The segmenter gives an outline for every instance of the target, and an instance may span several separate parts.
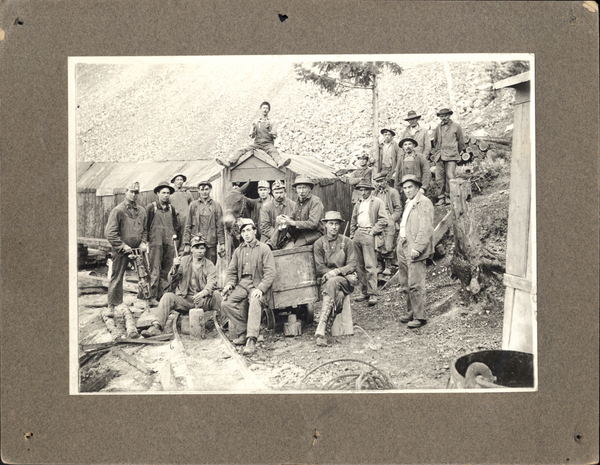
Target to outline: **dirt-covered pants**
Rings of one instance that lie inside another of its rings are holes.
[[[252,278],[242,278],[230,294],[227,299],[222,302],[221,309],[225,317],[229,318],[229,326],[231,334],[239,338],[245,331],[248,337],[258,337],[262,312],[262,305],[259,299],[250,298],[250,294],[255,288],[252,282]]]
[[[210,316],[210,311],[219,312],[221,301],[221,296],[218,291],[214,291],[211,296],[206,296],[196,305],[191,296],[182,297],[170,292],[164,294],[158,306],[150,311],[151,315],[151,322],[159,324],[161,329],[164,329],[164,325],[168,317],[171,310],[176,310],[180,312],[187,312],[194,308],[202,308],[205,312],[205,318]]]
[[[162,210],[158,209],[155,213],[153,221],[149,233],[150,238],[149,244],[150,284],[150,297],[160,300],[168,284],[168,274],[173,264],[175,249],[173,242],[174,229],[173,227],[172,214],[170,209]]]
[[[279,165],[282,163],[282,158],[272,142],[256,142],[252,144],[239,150],[229,157],[229,161],[232,166],[247,152],[252,151],[259,149],[265,152]]]
[[[350,294],[354,291],[354,287],[350,283],[345,276],[337,276],[328,279],[325,283],[321,285],[321,291],[323,295],[326,295],[332,298],[334,303],[334,314],[340,313],[343,308],[343,301],[346,295]]]
[[[377,288],[377,261],[374,236],[370,235],[368,230],[362,228],[358,228],[353,239],[355,249],[357,264],[358,277],[361,284],[361,291],[363,295],[375,295]]]
[[[401,291],[407,295],[407,309],[408,317],[412,319],[427,320],[425,309],[426,297],[425,279],[426,281],[426,267],[425,260],[415,261],[413,262],[410,257],[411,250],[408,249],[408,244],[405,239],[399,237],[397,250],[399,282]]]
[[[444,161],[440,160],[436,162],[436,193],[439,200],[445,197],[449,197],[450,193],[450,180],[455,178],[456,161]]]

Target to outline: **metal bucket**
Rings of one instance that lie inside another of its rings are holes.
[[[533,354],[523,352],[503,350],[489,350],[485,351],[475,352],[460,357],[452,363],[447,388],[450,389],[462,389],[466,388],[466,380],[465,376],[468,368],[472,363],[479,362],[485,364],[496,378],[495,384],[499,387],[520,388],[530,388],[534,387],[534,373]]]

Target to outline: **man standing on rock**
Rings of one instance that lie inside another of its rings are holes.
[[[344,298],[353,292],[354,286],[357,282],[355,253],[353,241],[338,233],[343,222],[340,212],[329,210],[321,221],[325,224],[326,234],[315,242],[313,251],[317,276],[320,281],[322,300],[322,307],[319,316],[319,322],[315,333],[318,347],[327,345],[326,336],[331,335],[331,329],[336,315],[342,312]]]
[[[460,159],[460,153],[464,151],[465,145],[463,130],[457,123],[453,122],[450,118],[453,113],[450,109],[445,108],[438,111],[437,115],[441,121],[434,131],[433,146],[434,160],[436,163],[436,180],[438,201],[435,206],[450,204],[450,197],[449,193],[450,185],[450,180],[455,177],[456,164]]]
[[[427,127],[419,122],[421,115],[419,115],[413,110],[409,111],[405,120],[410,125],[405,129],[400,138],[404,140],[408,138],[415,140],[414,149],[415,152],[424,156],[425,160],[428,160],[431,149],[431,138]],[[398,181],[402,179],[402,176],[396,176]],[[402,148],[401,142],[398,147]],[[397,188],[399,186],[397,181],[396,186]]]
[[[415,149],[418,145],[417,140],[410,138],[404,138],[399,142],[399,146],[403,149],[400,157],[398,161],[398,165],[396,171],[396,185],[400,186],[400,180],[405,176],[409,174],[416,176],[422,182],[421,192],[425,194],[431,182],[431,172],[429,167],[429,163],[423,154],[417,153]],[[403,193],[401,196],[403,201],[407,201]]]
[[[368,183],[372,183],[372,168],[368,167],[369,161],[369,156],[365,153],[361,153],[358,157],[359,168],[354,171],[349,175],[347,177],[347,182],[352,186],[356,186],[362,179]],[[352,205],[356,204],[357,201],[361,198],[361,194],[358,190],[354,189],[352,196]]]
[[[166,180],[154,188],[154,192],[159,200],[148,204],[146,208],[147,226],[149,242],[150,286],[151,306],[157,306],[161,297],[168,285],[168,275],[173,263],[175,251],[174,237],[179,239],[180,229],[176,211],[169,202],[170,196],[175,190]]]
[[[378,267],[378,271],[381,269],[382,274],[386,276],[391,275],[392,262],[395,250],[396,232],[397,230],[396,225],[400,219],[402,212],[402,206],[399,192],[394,188],[389,186],[387,181],[388,177],[388,173],[386,171],[377,173],[373,176],[374,180],[375,196],[383,201],[386,207],[386,212],[389,218],[388,224],[383,233],[381,239],[380,247],[376,247],[378,258],[378,262],[383,265]]]
[[[138,181],[127,186],[125,194],[125,200],[111,211],[105,229],[105,236],[112,247],[112,267],[108,289],[108,307],[102,312],[102,316],[107,324],[112,323],[109,328],[113,328],[113,336],[120,337],[119,331],[115,330],[113,318],[117,316],[117,307],[123,303],[123,280],[127,266],[130,261],[129,256],[134,248],[139,248],[143,251],[147,250],[147,235],[146,210],[135,203],[140,189]],[[126,309],[121,311],[126,321],[128,337],[137,337],[137,333],[130,311]]]
[[[254,139],[254,143],[237,151],[227,160],[217,157],[215,161],[225,167],[233,166],[246,152],[258,149],[262,150],[268,154],[276,163],[278,168],[282,168],[286,166],[291,162],[290,158],[283,159],[274,145],[274,141],[277,136],[277,123],[269,119],[268,115],[271,109],[270,103],[265,101],[261,103],[260,108],[262,115],[259,119],[253,122],[251,129],[250,137]]]
[[[282,244],[278,244],[279,228],[286,229],[281,224],[281,219],[284,215],[290,217],[296,207],[296,203],[286,197],[285,182],[281,180],[275,180],[272,186],[272,191],[273,197],[265,203],[260,212],[260,221],[261,241],[264,242],[273,250],[279,249]]]
[[[262,303],[266,301],[265,295],[271,289],[275,276],[275,267],[273,254],[269,247],[256,239],[256,227],[253,221],[247,218],[239,218],[240,234],[244,241],[234,252],[227,270],[223,295],[222,309],[223,315],[229,318],[231,334],[234,338],[233,343],[237,345],[245,345],[243,355],[252,355],[256,349],[256,343],[259,333],[262,310]]]
[[[354,241],[358,271],[358,277],[361,283],[361,296],[357,297],[356,301],[368,300],[369,307],[377,304],[376,294],[377,286],[377,260],[375,248],[375,238],[383,233],[389,221],[385,204],[378,198],[371,195],[374,188],[371,183],[363,181],[355,187],[361,192],[362,198],[356,203],[353,210],[350,228],[350,238]]]
[[[187,189],[183,188],[183,184],[187,181],[187,177],[183,174],[179,173],[172,177],[171,182],[174,187],[174,191],[170,198],[170,202],[177,212],[178,222],[181,228],[184,228],[186,223],[187,217],[189,213],[189,206],[194,199],[191,193]],[[180,236],[178,239],[178,244],[179,250],[183,251],[183,243]]]
[[[395,172],[399,155],[399,147],[394,143],[393,137],[396,135],[394,131],[385,128],[380,131],[384,138],[383,142],[379,145],[379,159],[382,161],[378,171],[388,173],[388,179],[394,180]]]
[[[426,298],[426,259],[433,255],[433,235],[434,207],[430,200],[420,192],[421,185],[420,180],[413,175],[407,175],[402,178],[402,187],[407,199],[401,221],[397,248],[399,281],[401,290],[407,297],[406,301],[407,313],[400,318],[401,323],[408,323],[408,327],[412,329],[423,326],[427,321],[425,308]]]
[[[190,252],[190,240],[192,236],[202,236],[206,241],[207,252],[206,257],[215,265],[217,260],[217,254],[222,254],[225,250],[225,236],[223,220],[223,214],[221,205],[210,197],[212,189],[212,184],[207,180],[203,180],[198,185],[199,198],[190,204],[190,211],[187,219],[183,236],[184,250],[185,255]]]
[[[216,269],[213,263],[205,257],[206,249],[206,242],[201,236],[196,236],[191,239],[191,255],[175,258],[169,276],[173,287],[177,286],[175,292],[168,292],[163,295],[157,308],[151,310],[146,318],[150,324],[149,328],[141,332],[141,336],[148,337],[159,335],[164,330],[164,326],[171,310],[186,312],[194,308],[201,308],[205,310],[204,315],[206,321],[215,316],[221,306],[221,296],[217,289],[217,276]],[[142,323],[138,319],[138,327],[144,327]]]
[[[296,205],[291,216],[283,215],[280,218],[280,225],[284,228],[279,231],[278,243],[283,242],[287,233],[291,241],[286,244],[284,248],[294,248],[313,244],[316,240],[322,236],[324,231],[322,223],[320,221],[323,216],[324,208],[320,198],[310,193],[314,187],[313,181],[304,176],[298,176],[292,186],[295,187],[298,197]]]

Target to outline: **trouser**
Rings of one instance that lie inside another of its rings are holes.
[[[108,290],[108,306],[117,306],[123,303],[123,282],[125,271],[130,260],[127,254],[113,252],[112,265],[112,270]]]
[[[436,162],[436,192],[438,199],[449,197],[450,191],[450,180],[455,178],[456,161],[444,161],[440,160]]]
[[[334,314],[341,313],[345,296],[351,294],[354,290],[354,288],[346,278],[342,276],[335,276],[335,277],[328,279],[325,283],[321,285],[321,291],[323,295],[326,295],[332,298],[334,303]]]
[[[227,299],[222,301],[221,309],[224,316],[229,319],[229,323],[230,333],[237,337],[241,336],[245,332],[247,336],[257,338],[259,333],[262,310],[262,305],[259,299],[250,298],[250,293],[255,289],[251,278],[242,278],[230,294]]]
[[[171,268],[172,268],[175,249],[173,244],[165,244],[160,242],[155,244],[151,243],[149,245],[150,282],[150,297],[160,300],[168,285],[168,275]]]
[[[265,152],[275,161],[277,165],[281,164],[283,160],[273,143],[267,142],[256,142],[252,144],[239,150],[229,157],[229,161],[231,165],[235,164],[246,152],[253,151],[257,149],[263,150]]]
[[[358,278],[361,283],[361,291],[363,295],[375,295],[377,287],[377,261],[375,249],[375,243],[374,236],[370,235],[367,230],[359,228],[356,232],[353,240],[355,248],[357,263]]]
[[[398,259],[398,269],[400,290],[407,295],[407,309],[408,317],[412,319],[426,320],[425,304],[426,300],[426,290],[425,286],[426,274],[426,267],[425,260],[413,261],[410,257],[410,251],[406,239],[399,238],[397,251]]]
[[[217,291],[213,291],[212,296],[208,296],[201,299],[197,306],[194,302],[191,296],[183,297],[171,292],[165,293],[161,299],[158,307],[150,310],[150,317],[151,323],[158,323],[162,330],[171,310],[175,310],[181,312],[187,312],[194,308],[201,308],[205,310],[205,318],[211,316],[210,312],[219,312],[221,301],[221,294]]]

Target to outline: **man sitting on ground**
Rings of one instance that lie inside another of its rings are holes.
[[[221,294],[216,290],[217,284],[217,277],[215,265],[204,256],[207,249],[205,240],[200,236],[194,236],[191,241],[191,255],[174,258],[169,275],[173,287],[177,283],[176,291],[165,293],[160,300],[158,307],[150,310],[149,319],[152,325],[141,333],[144,338],[161,334],[171,310],[176,310],[180,312],[187,312],[194,308],[201,308],[205,310],[205,321],[215,317],[221,306]]]

